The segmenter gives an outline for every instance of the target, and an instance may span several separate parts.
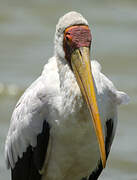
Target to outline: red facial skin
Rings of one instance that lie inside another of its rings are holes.
[[[77,26],[72,26],[66,29],[64,33],[64,37],[63,46],[65,53],[65,57],[68,61],[70,64],[71,60],[71,55],[74,50],[79,48],[82,47],[89,47],[90,49],[91,41],[92,39],[90,30],[88,26],[84,25],[75,25]]]

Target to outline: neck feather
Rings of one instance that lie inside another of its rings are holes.
[[[63,108],[66,113],[66,110],[69,114],[75,112],[79,111],[80,109],[83,105],[83,98],[79,87],[75,78],[75,76],[70,67],[65,59],[62,59],[57,57],[57,63],[59,76],[60,82],[60,90],[62,98],[63,104]]]

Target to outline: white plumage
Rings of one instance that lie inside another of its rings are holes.
[[[74,75],[65,59],[63,47],[63,33],[66,28],[73,25],[80,24],[88,25],[87,21],[78,13],[74,12],[70,12],[59,20],[59,22],[56,28],[55,41],[55,55],[51,58],[45,66],[41,75],[25,92],[17,104],[13,113],[10,126],[5,145],[5,154],[7,167],[14,168],[19,156],[21,158],[29,145],[33,147],[37,146],[37,135],[42,131],[43,121],[46,120],[49,124],[51,128],[50,133],[50,138],[48,150],[48,156],[45,161],[45,166],[43,166],[43,176],[42,180],[79,180],[83,177],[88,177],[96,167],[100,156],[99,148],[95,132],[93,125],[89,119],[91,119],[87,106],[82,96],[81,92]],[[105,124],[108,119],[113,119],[114,125],[112,136],[113,139],[115,132],[117,121],[117,105],[128,103],[128,96],[123,92],[117,91],[113,84],[105,75],[101,73],[101,65],[96,61],[91,61],[92,72],[95,83],[96,93],[103,130],[104,138],[106,135],[106,128]]]

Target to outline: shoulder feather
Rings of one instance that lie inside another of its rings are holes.
[[[5,145],[5,156],[7,168],[11,167],[14,168],[16,162],[17,162],[19,156],[21,158],[23,154],[26,150],[29,145],[33,147],[35,147],[37,143],[37,135],[42,132],[43,122],[48,115],[48,112],[49,98],[55,89],[53,85],[55,84],[56,83],[50,82],[51,76],[49,76],[49,72],[51,67],[50,63],[49,63],[45,66],[44,71],[40,77],[27,89],[18,102],[13,112],[11,119],[10,126],[6,140]],[[51,73],[56,75],[53,75],[57,77],[57,72],[53,71]],[[52,85],[49,89],[49,84],[50,84]],[[46,72],[46,68],[47,70],[47,75]]]

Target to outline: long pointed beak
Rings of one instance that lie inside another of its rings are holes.
[[[71,58],[71,65],[73,70],[75,74],[76,79],[79,86],[83,95],[88,106],[88,108],[93,120],[93,123],[98,141],[99,145],[100,153],[103,167],[105,168],[106,162],[106,155],[105,148],[104,139],[101,122],[99,112],[97,103],[95,90],[94,86],[93,77],[91,72],[90,57],[90,51],[88,47],[82,47],[78,49],[77,49],[72,53]]]

